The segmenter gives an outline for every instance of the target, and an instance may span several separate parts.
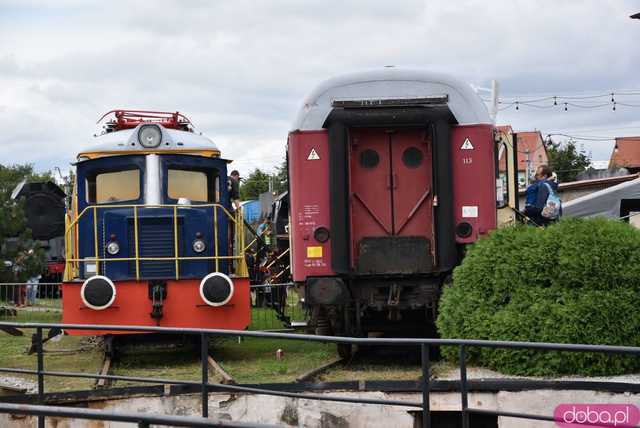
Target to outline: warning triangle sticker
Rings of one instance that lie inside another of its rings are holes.
[[[312,148],[312,149],[309,154],[307,158],[307,160],[320,160],[320,158],[315,149],[316,148]]]
[[[461,150],[473,150],[474,148],[469,138],[466,138],[463,143],[461,147]]]

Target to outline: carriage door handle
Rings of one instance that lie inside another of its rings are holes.
[[[392,185],[394,190],[398,188],[398,175],[394,173],[391,177],[392,177]]]
[[[392,176],[393,175],[390,174],[386,175],[386,187],[387,189],[391,189],[393,184],[392,181],[393,181]]]

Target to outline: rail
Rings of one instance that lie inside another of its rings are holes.
[[[199,387],[201,392],[201,416],[208,419],[208,392],[215,391],[261,394],[311,400],[329,401],[333,402],[410,407],[422,409],[422,427],[427,428],[431,427],[430,394],[430,361],[429,352],[431,346],[455,346],[459,348],[460,393],[462,428],[469,428],[469,417],[472,413],[524,419],[561,422],[552,416],[473,408],[468,405],[469,387],[467,377],[466,352],[469,347],[528,349],[547,351],[591,352],[610,354],[628,354],[640,357],[640,347],[549,343],[539,342],[519,342],[455,339],[399,338],[362,338],[319,336],[265,332],[257,332],[211,329],[190,329],[158,327],[66,324],[55,323],[28,323],[0,322],[0,329],[35,329],[34,341],[37,357],[36,370],[12,368],[0,368],[0,373],[13,373],[37,375],[37,402],[44,405],[45,377],[49,376],[130,381],[143,383],[189,385]],[[290,340],[302,340],[314,342],[376,346],[420,346],[422,378],[421,382],[422,400],[418,402],[376,399],[368,399],[298,393],[235,385],[211,384],[208,378],[208,353],[209,339],[213,336],[240,337],[253,337]],[[43,329],[55,329],[71,330],[116,330],[124,332],[149,332],[169,334],[195,335],[200,336],[201,382],[156,378],[108,375],[97,375],[84,373],[51,371],[45,370],[43,355]],[[77,409],[68,408],[68,417],[84,417]],[[45,412],[38,416],[38,426],[44,428]]]
[[[106,204],[86,206],[73,220],[67,217],[64,236],[65,242],[65,281],[70,280],[79,276],[80,263],[88,263],[95,264],[96,274],[100,274],[101,263],[116,262],[135,262],[136,280],[140,280],[140,263],[147,261],[173,261],[175,265],[175,279],[180,280],[180,261],[213,260],[215,264],[215,268],[218,272],[220,261],[226,260],[237,261],[236,274],[243,277],[249,276],[244,253],[245,246],[244,227],[244,220],[240,210],[233,214],[220,204],[179,205],[169,204],[145,205],[134,204],[132,205]],[[98,236],[98,211],[110,208],[131,209],[133,213],[134,233],[134,257],[100,257],[100,248]],[[172,218],[174,255],[170,257],[140,257],[139,232],[139,221],[138,210],[142,208],[170,208],[172,212]],[[192,208],[203,209],[212,209],[213,225],[213,256],[179,256],[178,217],[179,210]],[[79,221],[91,211],[93,229],[94,257],[76,258],[73,250],[77,251],[77,244],[80,240],[78,227]],[[218,239],[218,222],[219,210],[234,224],[234,235],[239,240],[234,247],[236,255],[220,255]]]

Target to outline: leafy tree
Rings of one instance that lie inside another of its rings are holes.
[[[286,158],[278,167],[277,165],[275,174],[270,174],[258,168],[251,172],[247,177],[242,180],[240,191],[241,199],[245,200],[258,198],[260,194],[269,191],[269,182],[271,181],[273,194],[277,195],[287,190],[288,188],[288,168]]]
[[[558,142],[553,142],[550,138],[546,147],[550,167],[558,176],[559,181],[564,182],[575,181],[580,173],[586,170],[589,166],[591,162],[590,156],[581,148],[579,151],[576,147],[575,141],[571,140],[564,143]]]
[[[470,247],[462,264],[454,270],[453,285],[445,287],[439,306],[438,329],[443,338],[453,338],[612,345],[640,346],[640,231],[625,223],[613,220],[568,218],[544,229],[529,226],[507,227],[498,230]],[[544,352],[528,350],[468,347],[468,355],[471,361],[509,374],[536,375],[578,374],[591,376],[636,373],[640,368],[640,361],[637,357],[574,352]],[[442,347],[445,358],[455,361],[458,357],[456,347]]]
[[[250,199],[257,199],[261,193],[267,192],[269,189],[269,183],[270,175],[258,168],[257,168],[249,174],[241,183],[240,190],[241,199],[245,200]]]
[[[288,165],[286,157],[280,165],[281,166],[276,167],[276,173],[273,178],[274,186],[274,193],[279,194],[288,190]]]
[[[39,174],[35,173],[32,164],[4,166],[0,164],[0,282],[24,281],[31,276],[41,271],[44,265],[44,253],[31,237],[31,232],[27,227],[27,223],[23,201],[16,201],[11,199],[11,194],[16,186],[24,179],[36,181],[51,180],[52,178],[50,173]]]

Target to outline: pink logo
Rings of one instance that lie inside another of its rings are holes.
[[[556,407],[554,413],[554,417],[557,425],[564,428],[583,427],[587,426],[598,427],[617,427],[621,428],[636,427],[640,420],[640,409],[636,406],[632,404],[590,404],[573,403],[569,404],[561,404]]]

